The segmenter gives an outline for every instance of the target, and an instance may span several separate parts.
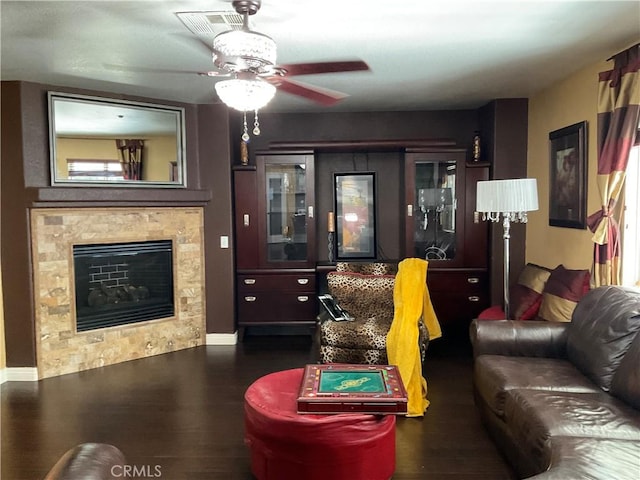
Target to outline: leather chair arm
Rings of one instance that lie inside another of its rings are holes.
[[[121,479],[123,475],[125,463],[125,458],[122,452],[113,445],[96,443],[85,443],[76,446],[66,452],[58,461],[48,473],[44,480],[110,480]]]
[[[504,320],[482,320],[474,319],[470,326],[470,336],[474,358],[483,354],[514,356],[543,357],[554,358],[566,358],[566,352],[567,328],[569,324],[561,322]]]

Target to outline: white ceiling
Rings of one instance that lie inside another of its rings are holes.
[[[343,111],[421,110],[475,108],[494,98],[526,97],[586,66],[602,60],[640,40],[640,1],[625,1],[429,0],[401,2],[397,0],[263,0],[261,10],[251,18],[251,29],[270,35],[278,45],[278,64],[319,61],[361,59],[368,63],[372,71],[293,77],[297,80],[350,95],[334,107],[318,107],[309,101],[279,92],[266,111],[309,111],[328,108]],[[191,73],[213,70],[210,51],[174,14],[187,11],[232,11],[231,0],[135,1],[0,1],[1,32],[1,80],[21,80],[193,103],[212,103],[218,101],[213,86],[216,79]]]

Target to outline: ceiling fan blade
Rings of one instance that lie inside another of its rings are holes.
[[[269,81],[277,86],[277,88],[287,93],[303,97],[325,106],[331,106],[348,96],[347,94],[317,87],[290,80],[286,78],[273,77],[267,81]]]
[[[278,67],[286,70],[285,76],[292,76],[313,74],[334,73],[356,71],[365,71],[370,70],[369,66],[363,61],[358,60],[356,61],[342,61],[326,62],[302,63],[281,65]]]
[[[184,74],[196,74],[201,76],[216,77],[220,77],[229,76],[229,74],[215,71],[192,71],[169,69],[130,66],[110,64],[103,63],[103,66],[108,70],[136,73],[161,73]]]

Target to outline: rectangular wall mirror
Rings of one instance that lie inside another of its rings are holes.
[[[150,187],[186,188],[185,127],[184,108],[55,92],[48,92],[51,182],[55,186],[72,186],[76,185]]]
[[[375,191],[375,172],[365,173],[334,173],[334,181],[336,221],[337,259],[347,259],[356,258],[367,259],[376,258]]]

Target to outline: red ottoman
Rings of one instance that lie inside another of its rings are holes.
[[[260,378],[250,385],[245,394],[245,441],[251,451],[251,470],[258,480],[389,480],[395,471],[395,415],[382,416],[363,414],[312,415],[297,414],[297,398],[303,372],[301,368],[273,373]]]

